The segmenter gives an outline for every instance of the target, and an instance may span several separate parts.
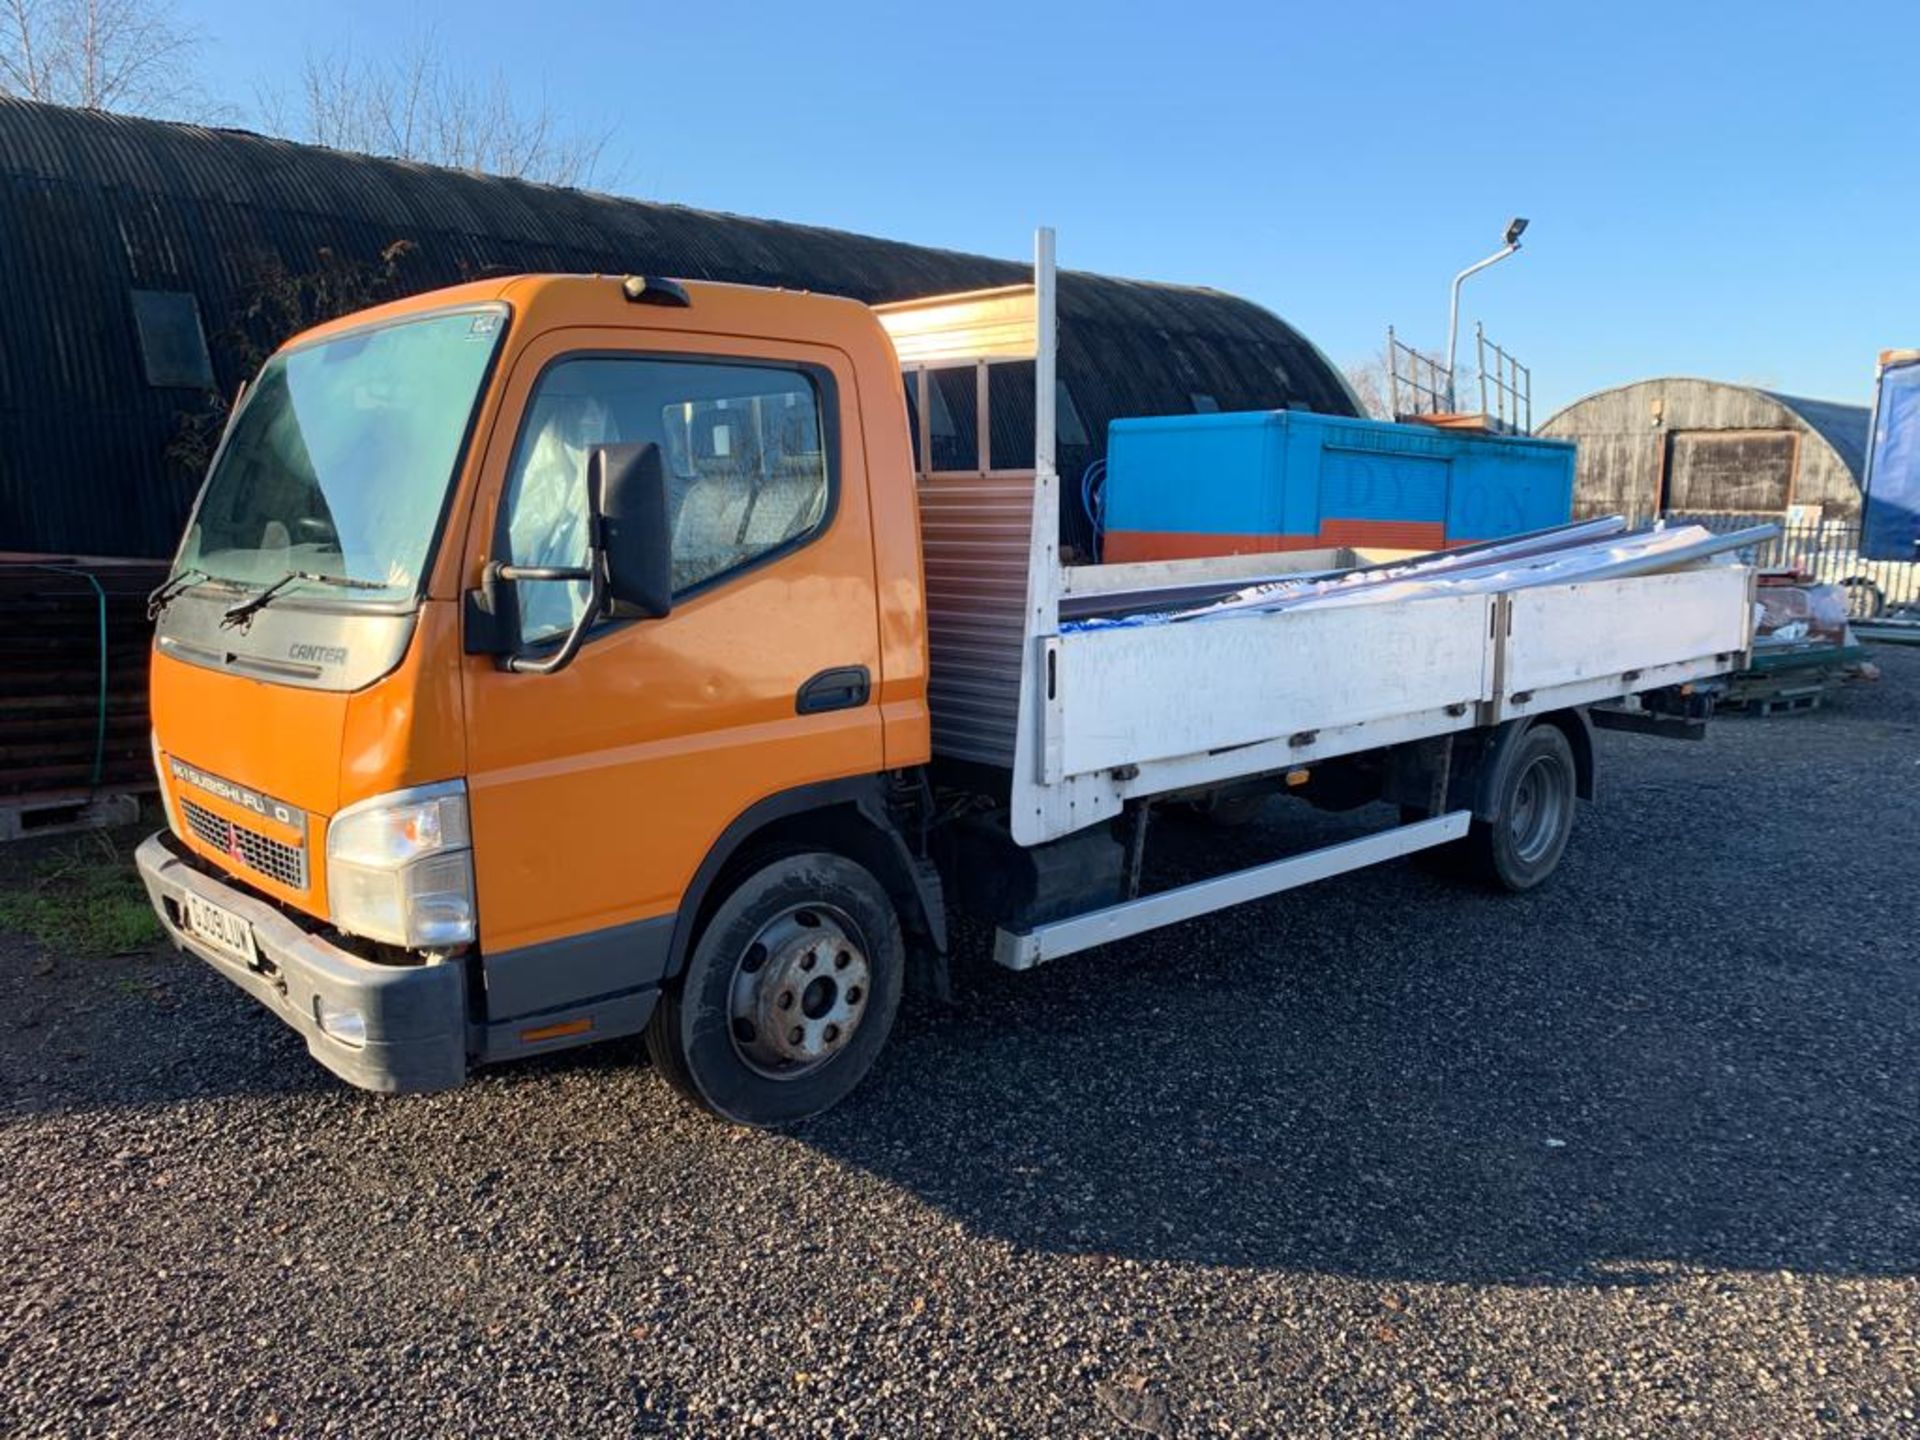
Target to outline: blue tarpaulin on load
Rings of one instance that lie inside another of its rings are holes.
[[[1888,365],[1882,372],[1868,468],[1861,551],[1870,560],[1920,561],[1920,354],[1902,363]]]

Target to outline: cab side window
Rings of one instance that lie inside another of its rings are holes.
[[[529,566],[584,566],[586,559],[588,509],[587,476],[590,451],[601,444],[651,441],[659,446],[667,477],[675,596],[724,581],[730,574],[804,543],[822,529],[831,511],[836,466],[829,377],[811,366],[589,356],[550,365],[536,385],[508,472],[501,547],[511,563]],[[548,638],[569,629],[588,600],[585,582],[528,582],[518,586],[522,642]]]

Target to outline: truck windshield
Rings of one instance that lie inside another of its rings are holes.
[[[294,573],[356,581],[349,589],[297,579],[285,588],[344,601],[405,598],[417,592],[481,384],[505,324],[504,306],[430,316],[350,334],[276,355],[267,363],[243,405],[206,486],[175,569],[246,587],[268,586]]]

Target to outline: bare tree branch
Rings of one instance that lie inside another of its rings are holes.
[[[35,99],[45,98],[53,85],[41,41],[41,6],[34,0],[5,0],[0,9],[0,92]]]
[[[1347,363],[1342,368],[1347,384],[1360,404],[1363,415],[1376,419],[1392,419],[1388,395],[1388,376],[1384,354],[1375,353],[1364,359]]]
[[[591,184],[601,166],[609,135],[567,124],[543,94],[529,105],[513,92],[502,69],[480,76],[466,74],[449,63],[438,36],[429,29],[384,57],[362,58],[348,44],[305,56],[300,82],[297,118],[289,125],[286,104],[276,92],[267,92],[261,107],[272,128],[310,143],[564,185]],[[35,0],[0,0],[7,4],[31,3]]]
[[[199,88],[192,64],[201,36],[178,19],[170,0],[0,0],[0,92],[45,102],[99,109],[146,112],[196,108]]]
[[[1364,415],[1374,419],[1394,420],[1392,358],[1384,349],[1360,359],[1350,361],[1341,367],[1345,380],[1359,402]],[[1409,386],[1410,366],[1418,366],[1420,383],[1444,385],[1446,370],[1445,360],[1437,348],[1431,350],[1407,346],[1414,359],[1401,358],[1399,397],[1405,411],[1422,412],[1436,408],[1432,398],[1422,393],[1417,395]],[[1459,396],[1466,397],[1477,382],[1477,371],[1469,364],[1463,363],[1457,368],[1454,385]]]

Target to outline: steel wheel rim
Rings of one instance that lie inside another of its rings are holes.
[[[785,1081],[813,1073],[849,1047],[871,1005],[872,969],[862,931],[845,912],[824,904],[791,905],[767,921],[736,957],[729,986],[728,1027],[735,1053],[748,1068],[768,1078]]]
[[[1565,768],[1558,756],[1538,755],[1526,766],[1516,783],[1508,809],[1508,828],[1516,856],[1524,864],[1535,864],[1551,850],[1562,828],[1569,802]]]

